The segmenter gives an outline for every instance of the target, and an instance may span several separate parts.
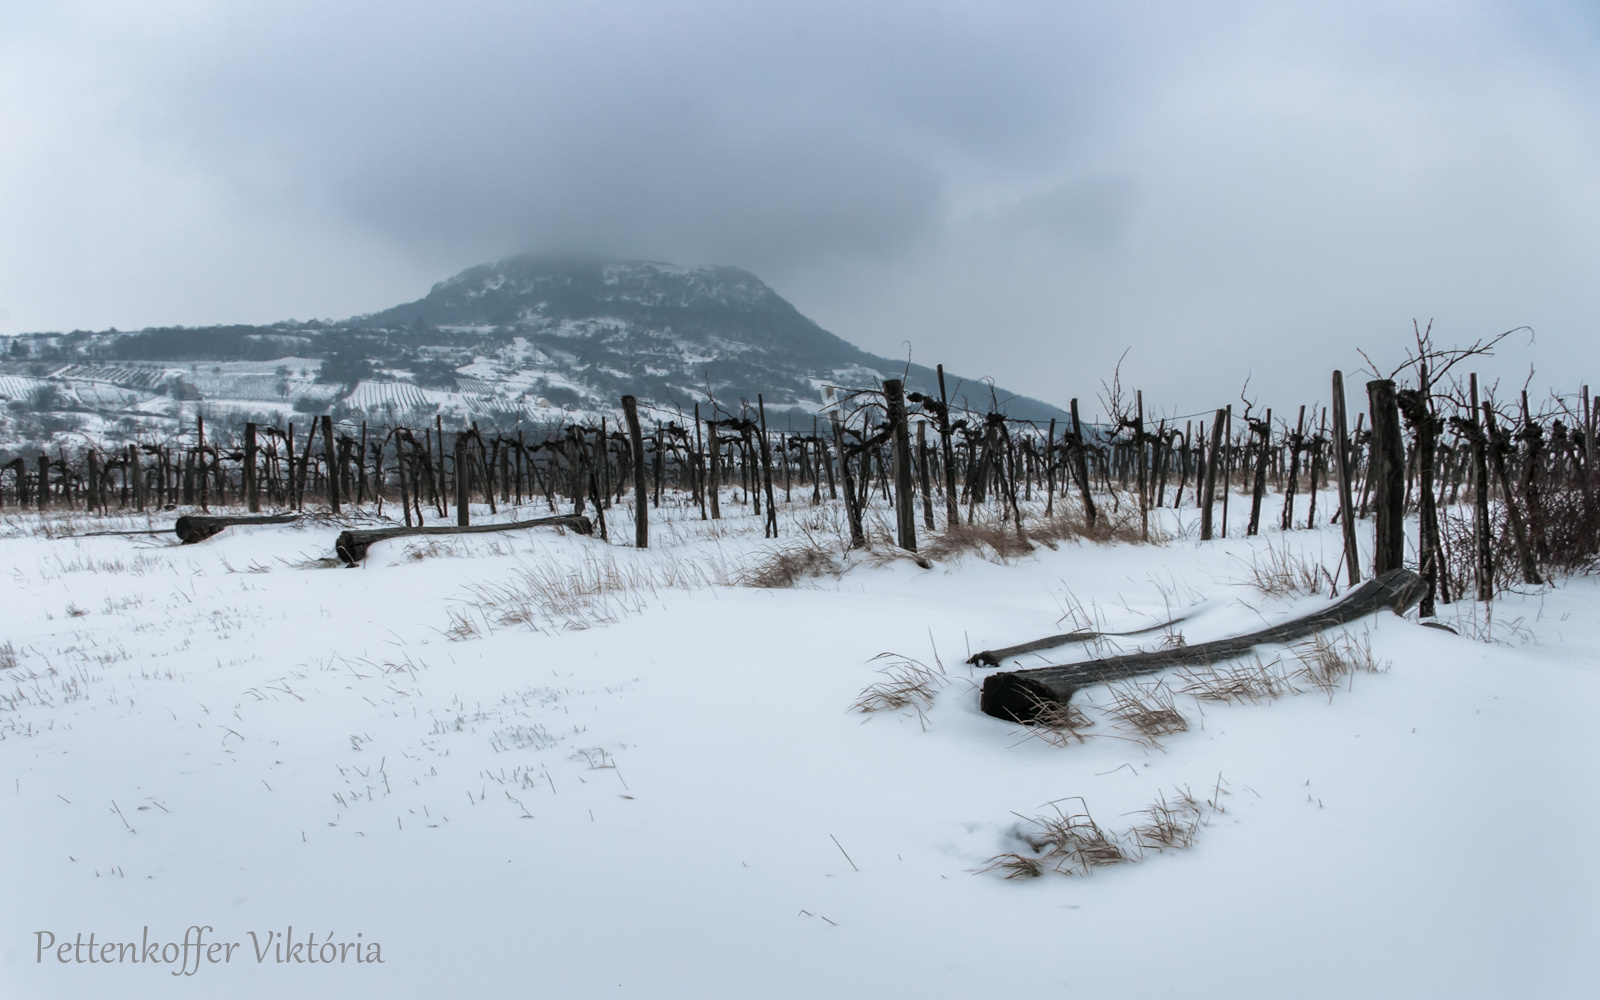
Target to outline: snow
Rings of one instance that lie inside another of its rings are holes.
[[[1583,577],[1458,613],[1461,637],[1384,614],[1352,629],[1389,668],[1337,689],[1236,706],[1177,701],[1192,727],[1150,745],[1112,734],[1057,748],[979,712],[966,654],[1062,630],[1073,612],[1110,631],[1143,627],[1200,604],[1182,631],[1189,642],[1253,629],[1327,601],[1326,594],[1266,596],[1249,581],[1284,554],[1337,566],[1335,528],[1198,543],[1191,510],[1157,519],[1175,538],[1152,546],[1068,543],[1008,562],[970,554],[923,569],[905,559],[855,559],[842,575],[771,590],[737,585],[743,571],[771,555],[756,518],[725,494],[725,522],[677,507],[652,512],[652,549],[634,550],[627,506],[607,511],[613,543],[545,531],[378,545],[359,569],[327,568],[334,526],[235,529],[195,547],[155,537],[44,537],[34,516],[12,515],[0,540],[0,645],[11,642],[18,664],[0,670],[1,996],[433,995],[865,997],[1170,993],[1207,997],[1586,996],[1600,880],[1589,833],[1599,772],[1596,582]],[[1190,847],[1080,876],[1011,881],[976,870],[1017,843],[1017,820],[1077,795],[1104,827],[1121,829],[1158,796],[1184,787],[1218,803]],[[193,923],[242,946],[232,960],[174,980],[171,966],[37,963],[35,931],[176,942]],[[850,711],[891,652],[945,669],[948,679],[925,714]],[[293,931],[381,944],[383,965],[256,963],[250,936]],[[840,538],[837,511],[810,507],[797,491],[778,546]],[[572,599],[541,606],[534,591],[555,580]],[[528,623],[497,622],[521,590]]]
[[[361,380],[344,399],[348,405],[365,411],[384,410],[390,408],[401,412],[427,404],[427,400],[422,389],[410,382]]]
[[[31,392],[47,384],[46,380],[27,377],[0,374],[0,399],[7,400],[26,400]]]

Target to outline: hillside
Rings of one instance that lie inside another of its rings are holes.
[[[343,321],[24,335],[14,338],[0,372],[0,395],[31,412],[76,412],[100,425],[158,420],[180,400],[201,400],[220,410],[328,410],[371,415],[428,413],[505,424],[560,421],[572,412],[612,411],[624,392],[668,410],[710,402],[734,412],[762,396],[770,413],[792,421],[818,410],[821,386],[870,387],[886,377],[905,377],[911,390],[937,392],[933,370],[872,355],[821,328],[751,273],[732,267],[687,267],[661,263],[525,255],[474,267],[436,285],[419,300]],[[984,411],[996,402],[1012,416],[1042,419],[1063,416],[1056,408],[950,372],[946,377],[953,401]]]

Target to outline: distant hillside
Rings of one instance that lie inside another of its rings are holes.
[[[906,377],[909,389],[937,392],[933,370],[872,355],[820,328],[752,274],[733,267],[686,267],[660,263],[525,255],[467,269],[413,302],[345,321],[24,335],[13,339],[1,369],[0,393],[13,403],[46,385],[55,408],[88,410],[105,417],[160,413],[159,397],[201,400],[248,409],[343,409],[373,413],[444,413],[448,419],[544,422],[562,420],[570,411],[614,411],[625,392],[667,410],[715,402],[733,412],[763,396],[769,412],[789,421],[817,411],[822,386],[873,387],[884,377]],[[1063,416],[1058,408],[995,388],[992,395],[1011,416],[1040,419]],[[991,386],[947,372],[952,401],[985,411],[991,406]]]

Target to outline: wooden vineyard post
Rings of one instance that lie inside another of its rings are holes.
[[[457,511],[457,526],[470,526],[469,461],[469,452],[468,433],[458,431],[455,436],[454,447],[453,473]]]
[[[1150,499],[1149,508],[1160,509],[1164,504],[1164,498],[1170,452],[1164,417],[1158,423],[1158,427],[1151,440],[1151,474],[1149,491]]]
[[[397,475],[404,522],[407,527],[413,526],[410,494],[408,490],[406,461],[403,438],[396,432],[394,438],[396,449]],[[381,497],[382,480],[382,452],[380,447],[378,459],[377,488]]]
[[[204,420],[203,416],[197,415],[197,442],[193,457],[193,461],[198,477],[196,483],[198,501],[203,511],[209,511],[209,490],[207,472],[205,433]]]
[[[1485,400],[1481,405],[1492,467],[1500,486],[1524,582],[1529,585],[1538,585],[1542,582],[1537,569],[1524,522],[1515,503],[1504,452],[1500,446],[1499,434],[1492,405]]]
[[[1306,525],[1307,531],[1315,528],[1318,493],[1318,480],[1320,475],[1326,487],[1326,466],[1322,448],[1318,442],[1326,442],[1328,412],[1325,406],[1322,410],[1318,431],[1311,448],[1309,475],[1309,484],[1308,511]]]
[[[1417,482],[1416,503],[1419,518],[1418,563],[1426,588],[1419,606],[1419,617],[1434,617],[1443,571],[1442,548],[1433,487],[1436,462],[1436,430],[1430,405],[1431,387],[1427,363],[1418,364],[1418,389],[1397,392],[1402,416],[1416,438],[1411,463],[1415,469]]]
[[[883,382],[892,437],[892,461],[894,470],[897,544],[900,548],[913,552],[917,551],[915,506],[908,421],[902,380],[888,379]]]
[[[709,471],[709,479],[704,488],[709,491],[710,513],[711,519],[721,519],[720,504],[721,469],[720,456],[721,445],[718,438],[715,420],[715,411],[705,422]]]
[[[135,509],[141,513],[145,508],[145,498],[143,488],[143,479],[140,465],[139,450],[137,444],[129,444],[128,449],[128,463],[132,481],[132,492]]]
[[[926,420],[919,420],[918,425],[917,444],[919,483],[922,495],[924,526],[930,532],[935,529],[935,522],[931,491],[931,480],[929,470],[930,451],[926,443]]]
[[[1586,482],[1592,484],[1595,480],[1595,444],[1594,440],[1596,428],[1593,403],[1588,384],[1581,387],[1581,416],[1584,438],[1584,477]]]
[[[1056,467],[1054,434],[1057,420],[1052,417],[1045,437],[1043,458],[1046,494],[1046,505],[1045,514],[1047,518],[1053,516],[1053,501],[1056,488],[1056,482],[1055,471]]]
[[[1134,449],[1139,497],[1141,521],[1141,541],[1149,542],[1149,501],[1146,476],[1144,416],[1142,390],[1135,390],[1136,410],[1134,432]]]
[[[356,501],[358,505],[366,503],[368,499],[368,474],[366,459],[368,446],[367,442],[368,436],[367,423],[364,419],[362,423],[359,449],[356,453],[356,460],[358,481]]]
[[[568,466],[566,478],[568,493],[574,504],[573,512],[574,516],[582,514],[585,508],[587,489],[584,479],[584,471],[587,442],[581,427],[575,426],[569,429],[563,450],[568,462]]]
[[[657,420],[654,435],[654,452],[652,460],[652,505],[658,509],[660,505],[665,456],[663,445],[664,438],[661,424]]]
[[[296,480],[295,435],[295,424],[291,420],[287,425],[287,429],[285,437],[285,454],[286,472],[282,487],[284,495],[283,500],[291,510],[297,509],[295,484]]]
[[[1218,408],[1213,416],[1208,453],[1202,490],[1201,511],[1201,540],[1209,540],[1213,539],[1213,509],[1215,500],[1217,472],[1222,450],[1225,445],[1223,435],[1225,411]]]
[[[295,487],[297,507],[303,511],[305,500],[305,491],[310,464],[310,458],[316,434],[316,423],[314,419],[312,425],[307,430],[305,446],[302,452],[299,462],[298,480]]]
[[[325,414],[320,418],[323,443],[323,457],[327,472],[327,481],[330,509],[335,514],[340,513],[339,476],[336,447],[331,416]]]
[[[489,452],[474,422],[472,431],[476,446],[472,453],[473,468],[478,471],[480,481],[479,485],[483,491],[485,501],[489,507],[491,515],[497,514],[497,507],[495,497],[495,467],[499,444],[497,440],[494,452]],[[603,434],[597,450],[603,448]]]
[[[93,448],[89,448],[86,453],[87,473],[87,497],[85,505],[86,512],[94,512],[98,510],[101,485],[98,464],[97,455]]]
[[[863,548],[866,542],[856,490],[844,438],[842,422],[836,407],[831,407],[829,414],[834,434],[836,448],[839,456],[840,471],[847,512],[847,516],[851,537],[851,548]]]
[[[696,496],[702,520],[708,520],[706,470],[702,436],[702,425],[697,402],[694,407],[695,452],[691,467],[691,481],[696,484]]]
[[[1097,514],[1092,497],[1090,485],[1086,449],[1076,398],[1072,398],[1070,405],[1072,443],[1071,456],[1076,472],[1080,494],[1080,498],[1084,508],[1086,524],[1091,533],[1095,527]]]
[[[587,446],[586,439],[579,444],[580,466],[583,471],[589,495],[595,509],[595,526],[603,541],[608,541],[609,537],[605,516],[608,499],[602,497],[600,487],[600,471],[608,462],[604,417],[600,429],[597,433],[594,447],[592,453]]]
[[[1221,521],[1217,537],[1227,537],[1231,489],[1231,480],[1233,449],[1232,444],[1232,407],[1230,402],[1224,409],[1224,426],[1222,460],[1223,483]]]
[[[448,497],[445,486],[444,469],[444,439],[442,429],[442,415],[436,414],[433,439],[429,439],[425,431],[425,441],[428,445],[428,459],[430,467],[430,481],[433,486],[440,516],[442,520],[448,517]],[[435,439],[437,443],[437,481],[433,480],[432,470],[434,466],[433,443]]]
[[[777,538],[778,529],[771,463],[769,440],[765,418],[764,401],[762,395],[758,394],[759,440],[759,460],[761,465],[762,485],[766,500],[766,513],[764,528],[767,537]]]
[[[1261,507],[1265,492],[1267,467],[1271,459],[1271,428],[1272,410],[1268,408],[1262,421],[1247,421],[1255,432],[1258,439],[1257,455],[1252,492],[1252,500],[1250,517],[1246,532],[1246,536],[1255,536],[1259,531]]]
[[[519,427],[517,434],[514,464],[515,492],[515,505],[520,508],[523,503],[525,467],[525,446],[523,438],[523,432]]]
[[[1521,392],[1521,431],[1517,436],[1526,442],[1520,475],[1528,516],[1528,527],[1531,533],[1535,559],[1548,558],[1547,529],[1542,513],[1541,479],[1540,472],[1544,463],[1544,450],[1542,433],[1536,433],[1537,426],[1532,420],[1526,390]]]
[[[46,509],[49,497],[49,469],[50,461],[47,455],[40,453],[37,462],[37,508],[41,513]]]
[[[1368,431],[1368,461],[1364,466],[1353,458],[1351,463],[1352,477],[1364,467],[1365,473],[1361,479],[1361,490],[1357,513],[1358,518],[1366,519],[1368,512],[1368,503],[1372,484],[1371,479],[1370,448],[1370,431]],[[1359,413],[1351,439],[1350,447],[1352,456],[1358,455],[1357,444],[1360,440],[1366,413]]]
[[[956,476],[951,443],[951,431],[943,365],[936,367],[940,396],[941,410],[938,427],[941,439],[941,455],[945,485],[945,496],[947,512],[947,529],[960,525],[960,515],[956,484]]]
[[[1194,429],[1190,421],[1186,420],[1181,439],[1182,443],[1178,450],[1180,461],[1180,479],[1173,506],[1174,510],[1181,509],[1183,493],[1186,487],[1190,469],[1190,460],[1192,448],[1200,443],[1193,438]]]
[[[1404,530],[1405,456],[1395,384],[1392,380],[1383,379],[1367,382],[1371,420],[1369,479],[1373,486],[1375,533],[1374,556],[1374,575],[1378,576],[1391,570],[1404,568]]]
[[[1355,518],[1347,425],[1346,400],[1342,372],[1336,369],[1332,374],[1333,446],[1340,507],[1340,521],[1342,531],[1348,584],[1355,587],[1360,581],[1359,552],[1354,522]]]
[[[1491,530],[1487,468],[1487,449],[1483,425],[1478,421],[1479,399],[1477,375],[1473,372],[1469,377],[1469,395],[1472,411],[1469,416],[1473,429],[1471,448],[1473,466],[1475,563],[1478,600],[1486,603],[1492,600],[1494,592]]]
[[[260,503],[257,468],[258,456],[258,434],[257,423],[247,421],[245,429],[245,447],[243,477],[248,509],[252,514],[260,511]]]
[[[643,474],[643,444],[635,396],[625,394],[621,399],[628,430],[635,499],[636,547],[647,548],[649,536],[647,490]]]
[[[1305,425],[1305,406],[1301,405],[1297,422],[1297,428],[1290,440],[1290,463],[1287,481],[1283,492],[1284,496],[1281,519],[1280,530],[1287,531],[1293,529],[1293,515],[1295,499],[1298,491],[1298,478],[1300,471],[1300,462]]]

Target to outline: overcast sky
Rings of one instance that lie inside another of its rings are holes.
[[[981,376],[1054,402],[1091,395],[1125,349],[1124,379],[1170,407],[1199,409],[1235,399],[1247,370],[1267,405],[1325,400],[1328,370],[1359,366],[1358,345],[1383,365],[1398,361],[1416,317],[1451,344],[1531,325],[1501,353],[1500,373],[1566,389],[1600,373],[1600,25],[1594,4],[1120,3],[447,3],[85,3],[6,0],[0,32],[0,332],[348,317],[417,298],[449,274],[524,248],[745,266],[825,327],[868,350]]]

